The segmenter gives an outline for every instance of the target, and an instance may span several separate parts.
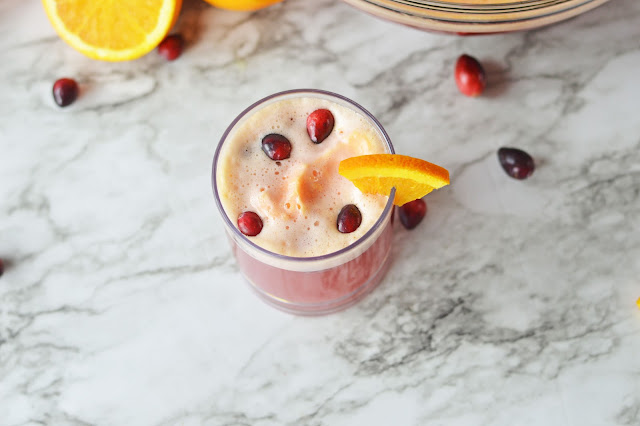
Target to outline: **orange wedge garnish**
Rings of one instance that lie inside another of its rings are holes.
[[[51,23],[62,39],[74,48],[89,57],[109,61],[123,61],[137,58],[153,50],[168,33],[179,14],[182,0],[147,0],[143,1],[129,0],[43,0],[43,5]]]
[[[433,190],[449,184],[449,172],[444,168],[417,158],[394,154],[374,154],[353,157],[343,160],[339,165],[339,173],[354,183],[357,188],[364,193],[388,195],[393,187],[397,188],[394,203],[399,206],[424,196]]]

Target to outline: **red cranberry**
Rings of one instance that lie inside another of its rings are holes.
[[[360,225],[362,221],[362,217],[361,213],[357,207],[353,204],[348,204],[343,207],[338,215],[337,220],[337,227],[340,233],[350,233],[355,231]]]
[[[58,106],[63,107],[67,106],[73,103],[77,98],[79,91],[79,87],[75,80],[68,78],[61,78],[56,81],[53,86],[53,97],[55,102]]]
[[[422,221],[426,214],[427,210],[427,206],[425,201],[421,199],[417,199],[407,203],[399,207],[399,217],[401,222],[405,228],[410,230],[413,229]]]
[[[486,74],[481,64],[474,58],[465,54],[458,58],[455,67],[455,79],[460,92],[467,96],[474,97],[480,95],[483,91],[486,85]]]
[[[277,134],[267,134],[262,140],[262,149],[269,158],[275,161],[283,160],[289,158],[292,148],[291,144],[287,138],[281,135]]]
[[[312,112],[307,119],[307,130],[312,142],[319,144],[329,136],[334,126],[334,118],[331,112],[326,109],[319,109]]]
[[[181,54],[183,49],[184,41],[180,34],[174,34],[166,37],[158,46],[158,53],[166,59],[172,61],[178,58]]]
[[[241,213],[238,217],[237,222],[239,230],[245,235],[250,236],[255,236],[259,234],[262,230],[263,224],[261,218],[254,212],[249,211]]]
[[[500,148],[498,151],[498,157],[501,165],[507,174],[513,178],[522,180],[527,178],[533,174],[535,167],[533,158],[526,152],[516,148]]]

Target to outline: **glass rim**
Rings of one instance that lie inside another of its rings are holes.
[[[395,193],[395,187],[391,190],[385,207],[376,221],[368,231],[353,243],[339,250],[322,255],[309,257],[299,257],[283,255],[264,248],[258,245],[241,233],[228,216],[222,205],[218,191],[216,175],[218,159],[225,141],[238,122],[259,106],[276,98],[291,95],[321,95],[336,98],[354,107],[373,123],[382,136],[391,154],[395,154],[390,138],[381,124],[369,111],[351,99],[333,92],[317,89],[293,89],[275,93],[256,101],[246,108],[231,122],[222,135],[219,141],[214,155],[212,167],[212,185],[215,202],[227,229],[230,229],[233,235],[263,255],[287,262],[305,263],[309,264],[329,260],[350,252],[358,248],[372,237],[384,223],[386,219],[392,212]]]

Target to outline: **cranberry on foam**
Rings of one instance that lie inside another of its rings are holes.
[[[334,115],[327,109],[317,109],[307,116],[307,131],[312,142],[318,144],[325,140],[330,134],[334,126]]]
[[[337,227],[339,232],[344,233],[349,233],[353,232],[358,229],[362,221],[362,216],[360,210],[353,204],[348,204],[343,207],[339,213],[337,219]]]
[[[263,227],[263,223],[260,217],[254,212],[250,211],[247,211],[242,213],[238,216],[237,223],[239,229],[244,235],[249,236],[256,236],[261,232]]]
[[[282,135],[276,134],[267,134],[262,140],[262,149],[269,158],[275,161],[283,160],[289,158],[292,148],[290,141]]]

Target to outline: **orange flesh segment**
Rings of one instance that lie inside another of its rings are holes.
[[[449,171],[439,166],[417,158],[394,154],[374,154],[353,157],[343,160],[339,166],[339,173],[346,178],[353,182],[356,187],[365,193],[388,195],[392,187],[396,187],[396,195],[394,203],[399,206],[424,196],[433,190],[449,184]]]

